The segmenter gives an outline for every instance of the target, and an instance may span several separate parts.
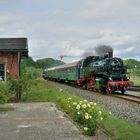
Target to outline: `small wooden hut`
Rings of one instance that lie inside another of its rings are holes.
[[[6,81],[7,77],[7,75],[9,75],[13,78],[18,78],[20,75],[20,67],[21,57],[24,56],[28,56],[28,47],[27,38],[0,38],[0,80]]]

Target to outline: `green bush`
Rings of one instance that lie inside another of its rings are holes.
[[[80,126],[83,131],[83,133],[90,136],[94,135],[96,131],[97,125],[101,123],[102,121],[106,116],[103,110],[99,109],[96,105],[96,103],[91,102],[87,102],[87,100],[82,100],[80,101],[76,99],[70,97],[70,98],[64,100],[64,99],[61,100],[60,103],[61,101],[61,106],[65,111],[67,113],[73,118],[73,120],[77,122]]]
[[[31,79],[36,79],[42,77],[42,71],[43,70],[32,67],[25,67],[21,72],[21,78],[27,78],[28,80]]]
[[[6,95],[0,92],[0,104],[7,103],[9,99]]]
[[[0,104],[5,103],[9,100],[9,98],[7,94],[7,83],[5,82],[0,82]]]
[[[37,79],[40,79],[42,75],[42,70],[32,67],[24,67],[26,68],[22,69],[20,78],[18,79],[12,79],[12,78],[8,76],[7,81],[5,82],[0,82],[0,103],[4,103],[8,101],[9,100],[14,100],[16,94],[19,89],[21,94],[26,94],[30,92],[30,88],[34,85],[37,85]]]

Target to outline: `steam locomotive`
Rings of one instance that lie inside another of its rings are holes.
[[[117,91],[121,91],[122,94],[124,94],[126,89],[130,86],[130,82],[128,78],[127,77],[126,71],[127,71],[124,65],[122,60],[120,58],[114,57],[112,52],[107,52],[109,53],[103,56],[89,56],[79,61],[54,67],[50,68],[44,70],[44,74],[43,74],[45,79],[55,80],[59,81],[70,82],[74,83],[83,88],[87,89],[91,89],[96,91],[100,91],[100,92],[109,94]]]

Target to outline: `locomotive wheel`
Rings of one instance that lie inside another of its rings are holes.
[[[85,83],[87,82],[83,83],[82,87],[83,89],[87,89],[87,83]]]
[[[100,91],[102,94],[106,94],[106,88],[102,87],[101,87]]]
[[[122,94],[126,93],[125,92],[125,88],[123,86],[121,90]]]

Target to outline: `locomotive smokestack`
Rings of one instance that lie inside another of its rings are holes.
[[[113,51],[109,52],[108,51],[108,56],[109,58],[113,58]]]

